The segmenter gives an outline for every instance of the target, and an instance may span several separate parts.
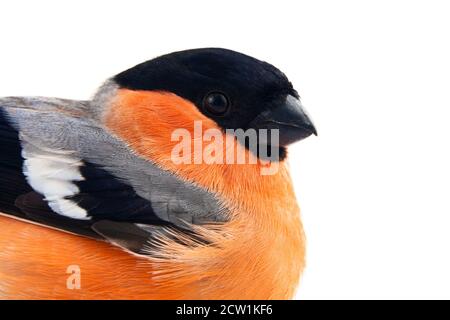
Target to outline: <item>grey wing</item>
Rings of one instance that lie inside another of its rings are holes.
[[[168,171],[164,171],[151,162],[134,154],[122,141],[107,132],[100,123],[90,116],[90,102],[47,98],[0,98],[0,110],[5,115],[6,120],[17,133],[22,150],[24,176],[35,192],[41,195],[51,210],[58,214],[71,219],[84,220],[109,220],[171,226],[178,228],[185,228],[190,224],[205,224],[213,222],[222,222],[228,220],[228,211],[217,196],[189,182],[184,181]]]

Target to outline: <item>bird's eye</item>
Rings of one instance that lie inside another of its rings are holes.
[[[228,111],[229,107],[229,101],[227,97],[222,93],[218,92],[212,92],[207,95],[204,99],[203,103],[205,110],[213,115],[214,115],[218,116],[223,115]]]

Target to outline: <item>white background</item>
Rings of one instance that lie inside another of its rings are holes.
[[[320,135],[296,144],[291,151],[291,164],[308,239],[308,263],[297,298],[450,298],[450,196],[450,147],[450,10],[447,1],[225,1],[221,3],[210,1],[14,1],[0,2],[0,95],[43,95],[87,100],[104,79],[138,63],[168,52],[195,47],[218,46],[241,51],[272,63],[286,73],[297,88],[316,123]]]

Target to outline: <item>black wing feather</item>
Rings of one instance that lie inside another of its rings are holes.
[[[108,219],[118,221],[136,222],[160,225],[168,225],[168,222],[159,218],[153,210],[150,201],[138,196],[133,188],[94,164],[84,162],[84,166],[81,169],[81,173],[85,180],[75,182],[81,192],[72,197],[68,198],[74,201],[81,207],[87,211],[89,216],[96,220],[103,219]]]
[[[22,194],[33,191],[28,184],[22,171],[23,163],[23,159],[21,155],[21,148],[18,133],[12,126],[10,126],[3,111],[0,108],[0,193],[0,210],[6,213],[15,214],[23,218],[23,214],[14,204],[16,198]]]
[[[79,235],[85,236],[96,239],[104,239],[100,235],[93,231],[91,228],[93,222],[89,220],[79,220],[70,218],[54,213],[40,194],[33,192],[28,193],[20,196],[16,199],[15,204],[25,215],[26,219],[30,220],[37,223]]]

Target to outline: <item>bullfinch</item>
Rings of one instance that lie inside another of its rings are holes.
[[[0,298],[19,299],[292,299],[304,266],[305,238],[288,166],[288,145],[316,133],[314,125],[302,106],[297,92],[284,74],[272,65],[235,51],[218,48],[202,48],[171,53],[137,65],[107,80],[89,101],[81,101],[40,97],[8,97],[0,99],[0,277]],[[234,161],[239,153],[244,156],[244,161]],[[238,139],[236,132],[244,132],[244,139]],[[258,134],[252,139],[249,130]]]

